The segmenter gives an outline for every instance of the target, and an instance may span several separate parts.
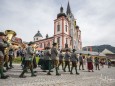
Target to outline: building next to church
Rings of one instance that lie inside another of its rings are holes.
[[[81,50],[82,48],[81,34],[81,30],[80,30],[78,25],[76,23],[76,19],[75,19],[73,14],[71,10],[69,2],[68,3],[66,13],[64,13],[62,5],[60,8],[60,13],[57,14],[57,17],[54,21],[54,33],[53,37],[49,37],[47,33],[46,36],[46,38],[43,38],[42,33],[41,35],[40,31],[37,32],[34,37],[34,41],[39,45],[39,48],[43,49],[48,46],[51,47],[52,47],[53,42],[59,43],[58,44],[58,48],[61,49],[67,48]]]

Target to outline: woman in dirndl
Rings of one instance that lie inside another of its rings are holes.
[[[92,72],[94,72],[93,69],[93,64],[92,55],[91,57],[88,53],[87,64],[88,71],[89,73],[91,69]]]

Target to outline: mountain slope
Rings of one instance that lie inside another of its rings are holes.
[[[88,48],[86,47],[88,46],[84,47],[83,46],[83,50],[88,50],[86,49],[90,50],[90,47],[92,48],[92,51],[101,52],[105,49],[107,49],[113,52],[114,54],[115,52],[115,47],[114,47],[110,45],[100,45],[98,46],[91,46]]]

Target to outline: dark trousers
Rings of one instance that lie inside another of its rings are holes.
[[[68,65],[68,69],[70,73],[70,62],[69,61],[65,61],[64,73],[65,72],[67,71],[65,70]]]
[[[75,68],[76,74],[78,74],[77,70],[77,66],[76,61],[72,61],[72,65],[70,73],[73,74],[72,69],[73,71],[74,66]]]
[[[4,75],[3,70],[3,61],[4,61],[2,56],[0,56],[0,76],[5,76]],[[1,78],[2,77],[0,77],[0,78]]]
[[[59,60],[58,69],[61,64],[62,66],[62,70],[63,68],[63,60]]]
[[[25,72],[27,72],[28,67],[29,68],[31,72],[31,75],[34,75],[33,69],[33,65],[32,61],[25,61],[25,64],[22,72],[20,76],[23,76]]]
[[[4,67],[6,67],[7,71],[9,69],[8,65],[8,61],[9,57],[6,55],[5,54],[4,61]]]
[[[11,55],[9,55],[9,64],[10,62],[9,66],[12,67],[13,67],[12,64],[13,60],[13,56]]]
[[[52,61],[53,65],[53,69],[54,67],[56,71],[56,75],[60,75],[58,72],[58,60],[54,59]]]
[[[51,66],[52,66],[51,60],[48,60],[48,71],[49,69],[48,73],[50,73],[52,68]]]
[[[99,64],[95,64],[96,70],[98,69],[99,71]]]
[[[83,62],[79,62],[79,70],[81,70],[81,66],[82,66],[82,70],[84,70],[84,67]]]

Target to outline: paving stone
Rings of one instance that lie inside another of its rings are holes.
[[[99,71],[98,70],[94,70],[94,72],[87,72],[86,68],[85,70],[79,70],[77,71],[81,74],[80,75],[76,75],[74,70],[73,72],[74,74],[72,75],[71,76],[69,72],[64,72],[61,70],[58,71],[61,73],[61,76],[56,76],[55,73],[55,69],[54,72],[50,72],[53,74],[51,76],[47,75],[46,76],[47,72],[41,72],[43,71],[39,68],[35,69],[37,72],[37,77],[31,77],[31,73],[30,72],[25,74],[27,77],[28,78],[19,78],[20,72],[21,74],[22,68],[21,69],[20,65],[14,65],[14,68],[8,71],[9,72],[5,73],[11,76],[7,79],[5,80],[0,79],[0,86],[115,86],[115,67],[110,68],[106,68],[108,67],[106,66]]]

